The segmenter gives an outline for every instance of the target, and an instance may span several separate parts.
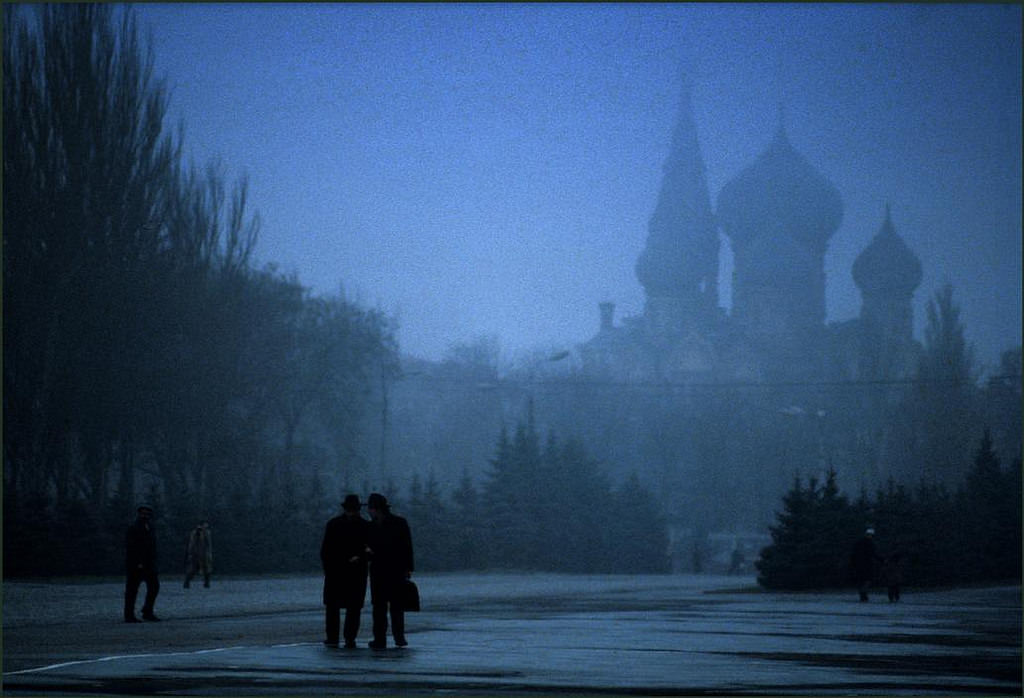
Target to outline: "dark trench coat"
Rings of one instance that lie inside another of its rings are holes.
[[[880,560],[873,540],[869,536],[864,536],[855,543],[851,556],[850,567],[852,581],[858,585],[873,581],[876,563]]]
[[[402,585],[413,570],[413,550],[410,529],[405,518],[388,513],[380,522],[369,522],[369,546],[371,550],[370,580],[372,602],[376,604],[402,600]]]
[[[369,522],[361,517],[350,519],[342,515],[330,520],[326,526],[320,553],[324,573],[323,602],[325,606],[343,608],[362,608],[365,598],[367,583],[367,562],[366,547]]]

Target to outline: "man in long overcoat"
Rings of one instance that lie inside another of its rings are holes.
[[[326,645],[336,647],[339,641],[340,609],[345,607],[344,639],[346,648],[355,648],[360,622],[360,616],[365,597],[367,582],[367,536],[369,523],[360,514],[361,504],[358,495],[350,494],[344,498],[342,514],[333,518],[327,523],[321,546],[320,553],[324,575],[323,599],[326,615]]]
[[[865,602],[869,600],[868,590],[874,578],[876,565],[880,560],[874,541],[874,529],[869,527],[864,534],[855,544],[851,556],[851,574],[853,581],[857,586],[860,601]]]
[[[143,619],[149,621],[159,621],[154,612],[155,601],[160,588],[157,569],[156,535],[152,522],[154,511],[149,505],[140,505],[137,509],[137,520],[127,528],[125,542],[125,556],[126,578],[124,605],[124,621],[131,623],[140,622],[134,611],[138,590],[141,583],[146,583],[146,596],[141,610]]]
[[[385,649],[388,626],[388,615],[390,610],[392,636],[397,646],[404,647],[408,644],[405,637],[403,597],[403,588],[406,580],[410,578],[414,569],[411,533],[405,518],[392,514],[386,498],[377,492],[369,495],[367,507],[372,519],[369,525],[370,573],[371,597],[373,612],[373,640],[369,646],[374,649]]]

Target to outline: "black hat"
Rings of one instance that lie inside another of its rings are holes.
[[[153,514],[154,512],[153,508],[147,504],[142,504],[137,507],[137,513],[144,513]]]
[[[348,494],[344,499],[342,506],[345,511],[358,511],[361,507],[359,496],[355,494]]]
[[[386,498],[382,495],[378,493],[371,493],[369,496],[367,506],[373,509],[384,510],[388,510],[388,504]]]

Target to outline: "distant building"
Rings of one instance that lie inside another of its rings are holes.
[[[835,468],[841,488],[851,495],[883,484],[890,477],[914,482],[916,462],[901,451],[906,441],[897,423],[906,381],[913,378],[922,348],[912,335],[912,299],[922,279],[921,263],[898,235],[887,206],[878,232],[857,258],[851,271],[864,299],[859,317],[826,325],[824,259],[830,239],[841,223],[844,205],[837,189],[792,146],[781,122],[768,148],[723,188],[713,209],[689,101],[685,96],[644,248],[634,269],[647,297],[642,314],[617,320],[613,302],[600,302],[597,334],[577,348],[559,376],[528,372],[505,377],[471,363],[415,366],[394,388],[392,433],[388,434],[390,473],[430,470],[449,488],[465,473],[483,480],[501,428],[513,429],[531,404],[540,433],[579,437],[614,481],[636,473],[650,487],[670,524],[673,560],[678,569],[693,569],[716,535],[726,535],[730,545],[706,550],[710,556],[732,554],[737,535],[763,536],[795,475],[823,482],[828,469]],[[720,232],[730,240],[734,256],[731,311],[720,308],[718,287]]]
[[[659,197],[648,227],[648,238],[634,269],[647,297],[642,315],[615,322],[613,303],[601,302],[598,334],[579,347],[585,374],[621,382],[797,382],[896,379],[912,376],[921,347],[912,335],[912,297],[922,278],[921,263],[896,232],[887,206],[880,230],[854,262],[852,273],[864,300],[859,318],[826,325],[824,258],[829,240],[841,223],[844,207],[838,190],[793,147],[781,122],[767,150],[723,187],[713,211],[688,95],[685,95],[663,176]],[[729,238],[734,256],[731,313],[718,307],[719,231]]]

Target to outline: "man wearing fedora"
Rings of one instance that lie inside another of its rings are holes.
[[[388,614],[390,610],[392,636],[398,648],[408,645],[405,636],[403,597],[403,588],[406,580],[410,578],[413,570],[413,551],[410,529],[405,518],[392,514],[386,498],[378,493],[373,493],[368,498],[367,507],[371,517],[369,532],[371,598],[373,614],[373,641],[368,644],[373,649],[385,649],[388,624]]]
[[[324,575],[323,599],[326,615],[326,634],[325,645],[337,648],[339,641],[340,609],[345,607],[344,638],[346,648],[355,648],[360,622],[360,616],[365,597],[367,582],[367,547],[368,523],[360,514],[361,504],[358,495],[348,494],[342,504],[343,513],[333,518],[327,523],[321,546],[320,553]]]

